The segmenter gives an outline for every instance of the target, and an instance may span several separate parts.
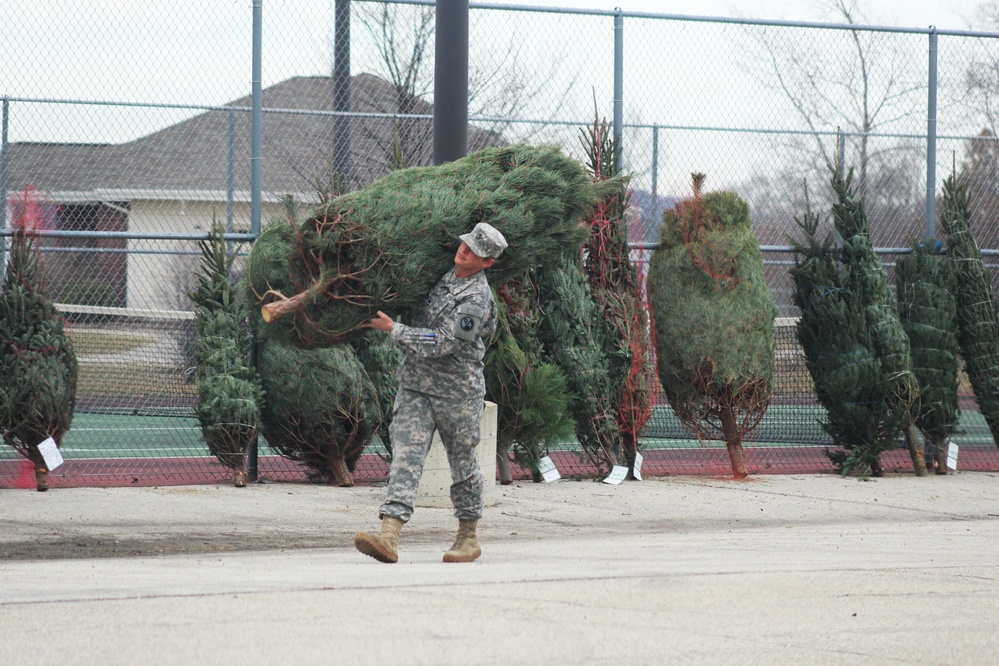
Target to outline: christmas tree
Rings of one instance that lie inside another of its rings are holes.
[[[392,341],[388,333],[371,329],[352,339],[350,344],[372,383],[382,417],[376,433],[391,453],[391,443],[389,435],[389,428],[392,421],[393,407],[398,388],[397,371],[403,357],[403,353],[399,346]]]
[[[806,365],[813,380],[817,399],[826,408],[826,419],[823,426],[838,449],[827,454],[843,474],[858,472],[882,476],[880,453],[895,446],[895,440],[906,418],[904,411],[891,408],[885,400],[886,380],[879,360],[873,352],[864,306],[850,291],[851,275],[830,235],[820,240],[817,235],[820,217],[807,207],[803,219],[797,220],[804,233],[803,240],[793,241],[798,254],[790,272],[795,284],[794,298],[800,312],[796,333],[806,358]]]
[[[845,175],[840,164],[833,172],[832,185],[837,198],[832,207],[834,225],[842,240],[841,257],[850,274],[849,293],[863,309],[871,345],[870,350],[879,361],[885,380],[884,400],[891,411],[898,412],[916,475],[926,475],[924,460],[909,412],[918,410],[919,388],[912,367],[910,343],[900,320],[882,261],[875,252],[869,233],[869,226],[862,200],[852,186],[852,170]]]
[[[649,263],[648,295],[654,323],[657,348],[657,365],[662,389],[681,422],[699,438],[724,440],[736,478],[748,476],[742,445],[743,437],[760,423],[770,403],[774,358],[774,303],[764,278],[762,255],[751,229],[748,205],[732,192],[718,192],[702,195],[703,174],[694,174],[694,197],[664,212],[660,246]]]
[[[15,222],[10,252],[0,296],[0,429],[4,442],[34,464],[37,491],[48,490],[48,467],[38,445],[51,437],[58,447],[70,427],[75,407],[78,366],[71,342],[65,332],[64,320],[46,293],[40,260],[28,216],[30,206],[27,197],[22,214]]]
[[[914,415],[916,424],[925,438],[926,464],[928,468],[935,468],[938,474],[947,474],[947,441],[956,428],[958,420],[958,373],[957,308],[954,296],[954,282],[951,267],[938,242],[930,240],[915,245],[911,254],[900,259],[896,266],[896,290],[900,317],[910,342],[914,370],[921,395],[918,408]]]
[[[209,240],[198,243],[202,253],[201,270],[195,290],[189,295],[196,306],[195,314],[198,405],[196,411],[203,435],[210,452],[224,465],[234,470],[234,485],[241,488],[247,483],[246,454],[250,446],[257,441],[263,395],[259,376],[249,360],[252,337],[247,320],[246,308],[230,280],[235,253],[228,250],[221,227],[216,224]]]
[[[999,317],[988,271],[984,265],[980,251],[971,230],[970,203],[967,186],[952,176],[944,181],[940,220],[946,234],[947,256],[955,278],[953,294],[957,309],[958,341],[965,367],[980,410],[987,423],[995,443],[999,446]]]
[[[394,365],[398,363],[391,341],[365,335],[354,341],[356,347],[345,343],[313,349],[303,349],[287,343],[277,328],[263,326],[259,309],[253,309],[251,316],[258,334],[258,366],[266,401],[262,413],[263,434],[269,445],[283,456],[306,465],[310,480],[352,487],[354,467],[365,447],[380,433],[388,444],[383,410],[387,404],[389,415],[394,397]],[[274,220],[264,229],[253,250],[258,259],[274,257],[280,262],[297,237],[300,222],[298,205],[289,199],[286,203],[287,218]],[[377,374],[377,387],[360,359],[365,357]]]
[[[352,347],[344,344],[313,350],[302,350],[274,340],[267,340],[260,344],[258,365],[266,397],[262,415],[264,436],[270,446],[289,459],[303,463],[308,468],[310,480],[323,483],[333,482],[342,487],[353,485],[352,471],[363,450],[380,430],[382,417],[377,392]]]
[[[618,428],[614,404],[615,387],[612,382],[601,316],[577,253],[564,253],[555,261],[536,270],[542,316],[539,332],[546,361],[555,365],[564,373],[571,396],[569,408],[576,425],[576,437],[582,449],[582,454],[591,464],[608,472],[622,460],[622,437]]]
[[[541,480],[537,461],[548,454],[550,445],[571,439],[574,434],[574,423],[568,412],[569,394],[564,373],[556,365],[544,363],[538,333],[540,314],[537,308],[531,306],[536,296],[533,283],[526,279],[514,278],[496,290],[497,314],[497,329],[485,358],[485,375],[488,399],[496,403],[498,408],[497,455],[501,484],[512,483],[509,455],[511,450],[518,465],[531,471],[535,481]]]
[[[378,309],[403,319],[421,305],[436,280],[452,266],[459,235],[468,232],[477,222],[487,221],[503,233],[510,246],[489,273],[494,286],[570,248],[579,248],[586,236],[579,224],[602,194],[618,184],[613,180],[595,184],[580,163],[562,154],[557,148],[518,145],[487,149],[440,166],[396,170],[368,188],[336,198],[320,207],[287,237],[263,235],[254,245],[247,270],[253,294],[263,305],[268,336],[310,349],[350,340]]]
[[[597,202],[589,219],[590,235],[584,247],[584,267],[604,328],[609,370],[614,388],[613,406],[622,439],[623,463],[632,471],[639,446],[639,434],[651,416],[654,399],[650,371],[648,320],[642,298],[644,290],[640,275],[631,260],[628,242],[625,214],[628,204],[628,194],[623,180],[617,179],[621,184],[614,192]],[[596,121],[582,137],[589,160],[588,168],[596,181],[618,177],[619,143],[607,123]]]

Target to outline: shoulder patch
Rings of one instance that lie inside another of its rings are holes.
[[[468,341],[474,341],[478,336],[485,314],[484,308],[475,304],[460,304],[457,309],[453,333],[456,338]]]

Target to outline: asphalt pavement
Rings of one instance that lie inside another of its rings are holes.
[[[471,564],[441,562],[457,524],[448,509],[420,508],[403,532],[398,564],[385,565],[361,555],[351,546],[354,531],[375,529],[383,486],[344,488],[280,483],[222,486],[0,490],[0,664],[961,664],[999,664],[999,474],[960,473],[947,476],[892,476],[869,481],[832,475],[756,476],[744,481],[693,477],[667,477],[613,485],[581,480],[497,487],[479,530],[484,556]]]

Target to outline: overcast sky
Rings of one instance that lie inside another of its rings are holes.
[[[203,111],[201,105],[221,105],[249,94],[251,86],[252,2],[243,0],[0,0],[0,95],[10,96],[10,141],[122,143],[172,125]],[[808,129],[783,97],[765,86],[770,76],[753,65],[753,36],[782,34],[781,48],[795,47],[839,77],[850,62],[849,32],[832,30],[780,30],[634,19],[625,23],[625,114],[631,129],[628,169],[636,174],[636,186],[661,192],[686,192],[691,170],[711,173],[715,185],[739,184],[777,161],[757,132],[786,133]],[[497,66],[523,73],[526,81],[542,80],[553,93],[517,106],[515,130],[539,127],[564,133],[556,139],[566,146],[578,146],[578,127],[592,118],[594,106],[605,117],[613,110],[613,24],[610,19],[551,14],[478,11],[477,56],[522,50],[517,67]],[[328,76],[332,61],[333,0],[265,0],[262,83],[266,88],[294,76]],[[619,5],[624,11],[676,15],[842,23],[825,0],[486,0],[487,4],[613,11]],[[901,76],[902,94],[891,98],[875,129],[885,134],[917,135],[926,130],[927,37],[923,34],[877,33],[877,39],[894,55],[873,76]],[[969,60],[999,61],[999,39],[940,38],[938,135],[953,134],[951,142],[938,144],[938,160],[947,161],[961,151],[963,137],[978,133],[986,123],[955,103]],[[858,0],[857,23],[919,29],[986,30],[977,13],[982,0]],[[351,66],[354,73],[378,71],[357,20]],[[832,116],[821,128],[835,141],[835,131],[850,124]],[[949,163],[937,166],[942,175]]]
[[[3,20],[0,28],[0,94],[32,99],[73,99],[172,104],[223,104],[250,92],[250,0],[131,0],[122,3],[99,0],[3,0]],[[264,86],[268,86],[292,76],[329,73],[331,58],[330,30],[334,0],[268,0],[264,4]],[[173,123],[194,111],[132,110],[123,118],[121,110],[107,107],[65,107],[20,103],[12,112],[10,135],[15,140],[96,142],[124,140]],[[840,22],[828,7],[831,0],[701,0],[697,3],[666,0],[489,0],[489,4],[509,4],[613,11],[616,5],[627,11],[696,16],[719,16],[817,22]],[[857,22],[925,29],[930,24],[942,29],[984,29],[976,15],[980,0],[858,0],[863,10]],[[606,55],[612,44],[605,30],[554,41],[543,31],[557,24],[553,16],[511,14],[507,24],[520,32],[517,42],[548,66],[561,56],[552,49],[566,49],[566,58],[582,62]],[[632,21],[625,31],[629,56],[650,51],[641,39],[656,41],[649,22]],[[588,109],[591,86],[609,89],[610,81],[586,82],[582,106]],[[373,71],[358,52],[352,59],[353,71]],[[646,67],[632,67],[627,71],[633,83],[648,75]],[[629,88],[630,111],[637,111],[639,89]],[[607,26],[607,22],[579,20],[571,26]],[[732,70],[731,57],[717,67]],[[720,58],[717,48],[705,55]]]

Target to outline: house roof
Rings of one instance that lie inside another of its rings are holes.
[[[14,143],[10,145],[8,190],[14,192],[31,185],[48,198],[60,201],[87,201],[145,199],[224,200],[228,191],[230,142],[228,109],[211,110],[128,143],[117,144],[68,144]],[[315,194],[317,179],[330,172],[333,134],[332,109],[333,91],[331,77],[294,77],[263,90],[263,160],[262,183],[265,200],[276,200],[289,193],[305,198]],[[352,112],[363,115],[350,118],[352,186],[361,188],[389,171],[394,133],[399,126],[381,114],[398,113],[401,98],[392,84],[368,73],[352,77]],[[249,95],[225,105],[232,108],[233,187],[235,200],[248,200],[250,188],[251,102]],[[431,163],[432,105],[423,100],[409,98],[409,113],[425,117],[396,121],[405,124],[400,131],[407,139],[410,166]],[[469,126],[469,145],[471,150],[503,142],[494,133]]]

